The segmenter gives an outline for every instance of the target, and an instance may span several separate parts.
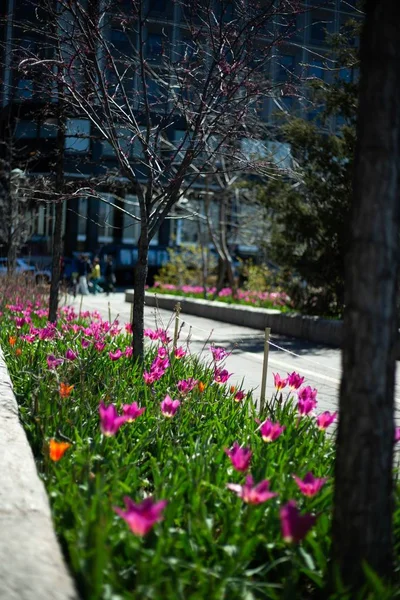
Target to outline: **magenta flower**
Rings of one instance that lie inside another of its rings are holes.
[[[186,353],[182,346],[178,347],[174,350],[174,355],[176,359],[180,359],[184,357],[185,357]]]
[[[123,355],[123,352],[119,349],[118,348],[115,352],[109,351],[109,356],[112,361],[116,361],[120,359]]]
[[[132,422],[142,414],[143,414],[146,409],[144,408],[146,407],[140,408],[136,402],[131,403],[133,404],[124,404],[123,407],[123,417],[125,418],[126,422]]]
[[[215,362],[218,362],[223,360],[229,355],[223,347],[219,347],[211,346],[210,349],[212,353]]]
[[[75,352],[68,348],[65,354],[65,358],[68,360],[72,361],[76,360],[78,356]]]
[[[295,475],[293,477],[300,490],[302,494],[308,497],[312,497],[317,494],[326,482],[328,480],[325,478],[315,478],[311,472],[308,472],[305,476],[303,480]]]
[[[309,415],[316,406],[317,402],[317,401],[310,398],[309,398],[305,400],[299,400],[298,403],[297,407],[298,411],[301,416]]]
[[[316,517],[310,514],[301,515],[294,500],[290,500],[287,504],[283,506],[280,510],[281,530],[284,541],[288,543],[297,543],[301,542],[316,521]]]
[[[288,382],[288,379],[282,379],[278,373],[274,373],[273,375],[274,379],[274,385],[277,391],[279,391],[285,388]]]
[[[193,378],[187,378],[189,379],[179,381],[177,384],[177,388],[179,392],[183,395],[187,394],[197,385],[198,381]]]
[[[28,321],[23,317],[15,317],[15,321],[17,329],[19,329],[23,327]]]
[[[225,449],[225,453],[227,454],[231,461],[232,465],[237,471],[244,472],[248,470],[252,456],[252,452],[250,448],[243,448],[235,441],[231,449]]]
[[[395,427],[395,434],[394,439],[395,443],[399,442],[400,440],[400,427]]]
[[[163,519],[162,513],[168,503],[165,499],[158,502],[154,502],[153,498],[149,497],[144,500],[140,503],[133,502],[131,498],[125,496],[124,501],[126,509],[125,511],[117,507],[114,507],[114,511],[122,518],[126,521],[131,530],[135,535],[142,536],[146,535],[151,530],[155,523],[162,521]]]
[[[281,435],[285,428],[285,426],[282,426],[278,423],[274,423],[269,420],[265,420],[261,425],[259,429],[262,437],[263,441],[268,442],[273,442]]]
[[[243,390],[240,390],[236,392],[234,396],[234,400],[237,402],[241,402],[244,398],[246,394]]]
[[[132,357],[133,353],[133,347],[131,346],[127,346],[124,353],[125,357],[129,358]]]
[[[51,370],[55,369],[56,367],[60,365],[64,362],[62,358],[57,358],[53,355],[55,354],[49,354],[46,359],[48,367]]]
[[[166,417],[171,418],[175,415],[180,405],[181,404],[179,400],[172,400],[170,396],[166,395],[165,399],[161,402],[160,406],[162,414]]]
[[[335,421],[337,416],[337,412],[331,413],[328,411],[326,411],[319,415],[318,415],[316,420],[317,422],[317,427],[321,430],[325,430]]]
[[[315,402],[315,406],[317,403],[316,397],[317,395],[317,391],[314,387],[313,391],[310,386],[306,386],[298,390],[298,400],[303,402],[309,400]]]
[[[303,383],[306,377],[302,377],[297,373],[293,371],[291,374],[288,374],[287,382],[291,388],[296,390],[300,388],[300,387]]]
[[[270,482],[268,480],[264,480],[254,486],[252,475],[247,475],[245,484],[243,486],[236,484],[228,483],[226,487],[235,493],[247,503],[252,504],[259,504],[267,501],[272,498],[277,496],[279,494],[269,491]]]
[[[223,369],[215,368],[214,375],[214,381],[218,384],[222,384],[226,383],[228,379],[232,376],[232,373],[230,373],[225,369]]]
[[[168,350],[164,347],[160,347],[158,350],[157,354],[158,358],[162,359],[162,360],[168,357]]]
[[[102,433],[106,436],[110,436],[114,435],[118,430],[126,421],[126,417],[118,415],[116,408],[114,404],[112,404],[106,407],[102,401],[99,406],[100,421],[100,425]]]
[[[156,380],[154,373],[144,371],[143,376],[144,381],[146,385],[152,385]]]

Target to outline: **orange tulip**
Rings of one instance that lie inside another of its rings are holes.
[[[74,387],[74,385],[67,386],[69,385],[66,384],[61,382],[59,388],[60,397],[65,398],[69,397]]]
[[[8,340],[10,345],[13,346],[16,344],[17,338],[14,336],[9,336],[9,339]]]
[[[203,393],[205,389],[205,384],[203,382],[199,381],[198,385],[198,389],[200,393]]]
[[[17,348],[15,352],[16,356],[20,356],[22,353],[22,352],[21,348]]]
[[[55,441],[57,440],[51,439],[49,443],[49,453],[50,459],[54,461],[58,461],[62,458],[66,451],[71,445],[70,443],[64,442],[59,442]]]

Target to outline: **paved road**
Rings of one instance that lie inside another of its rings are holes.
[[[227,369],[234,374],[231,379],[232,383],[239,383],[244,379],[244,389],[255,389],[255,395],[259,396],[262,369],[264,345],[264,333],[257,330],[194,316],[181,314],[180,344],[185,345],[189,336],[191,341],[190,348],[192,353],[202,353],[209,359],[209,346],[211,341],[232,351],[226,362]],[[269,364],[267,382],[267,399],[273,391],[273,372],[278,372],[283,376],[294,369],[306,377],[306,383],[318,389],[319,410],[336,410],[341,373],[340,350],[326,346],[292,338],[274,335],[272,331],[269,358]],[[103,317],[107,317],[110,309],[112,319],[118,318],[121,323],[130,322],[131,305],[126,303],[124,293],[116,293],[107,297],[103,294],[95,296],[91,295],[83,297],[82,310],[99,310]],[[172,333],[174,326],[174,315],[168,310],[145,307],[145,327],[169,327]],[[400,385],[396,384],[396,403],[400,411]],[[68,302],[79,308],[82,297],[74,299],[70,297]]]

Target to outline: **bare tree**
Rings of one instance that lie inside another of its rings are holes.
[[[121,173],[135,188],[139,203],[140,236],[138,242],[138,259],[135,269],[135,284],[133,330],[135,356],[141,358],[143,354],[144,291],[148,267],[149,243],[172,208],[202,174],[213,173],[213,158],[222,151],[234,169],[242,170],[247,161],[239,142],[244,138],[257,136],[258,105],[273,91],[266,69],[274,46],[280,38],[274,26],[274,17],[298,11],[298,2],[285,0],[260,2],[253,0],[235,2],[235,12],[230,12],[231,2],[207,0],[177,1],[171,4],[174,25],[158,24],[151,10],[151,2],[132,0],[118,8],[115,3],[60,0],[58,13],[54,12],[52,2],[48,5],[47,16],[57,20],[57,35],[49,35],[49,58],[31,56],[21,62],[21,68],[27,71],[39,68],[46,74],[46,81],[62,82],[65,103],[71,113],[88,119],[98,138],[113,148]],[[180,136],[173,135],[174,130],[182,131]]]
[[[397,335],[396,299],[399,243],[400,113],[400,39],[398,33],[400,25],[400,3],[396,0],[367,0],[365,24],[361,39],[361,71],[355,163],[352,226],[352,240],[347,264],[344,327],[343,372],[340,396],[340,414],[335,475],[335,497],[333,531],[333,566],[338,568],[341,579],[355,591],[360,590],[366,578],[363,568],[366,562],[381,577],[391,577],[393,573],[392,513],[393,509],[393,473],[395,348]]]

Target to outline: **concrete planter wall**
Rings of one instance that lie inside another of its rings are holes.
[[[228,305],[222,302],[188,298],[166,294],[157,294],[146,292],[145,299],[146,305],[173,310],[177,302],[180,301],[183,314],[189,314],[261,330],[269,326],[273,333],[296,337],[318,343],[340,347],[342,340],[342,321],[325,319],[318,317],[295,314],[284,314],[277,310],[257,308],[240,305]],[[125,301],[133,303],[133,290],[126,290]]]
[[[2,352],[0,347],[0,599],[9,600],[77,600],[77,595],[74,586],[65,566],[53,527],[48,499],[44,486],[37,473],[33,455],[18,415],[18,408]]]

